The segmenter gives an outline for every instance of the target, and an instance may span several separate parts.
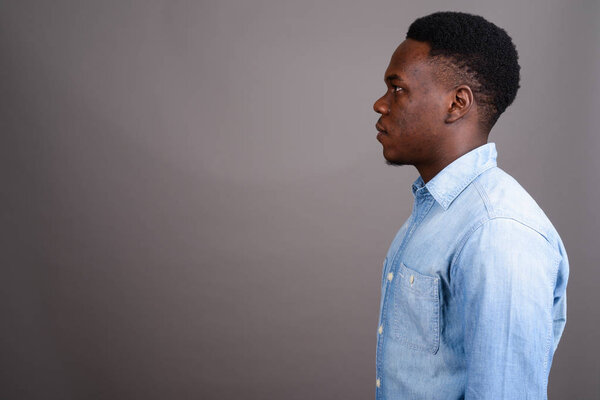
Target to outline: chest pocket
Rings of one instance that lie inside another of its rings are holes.
[[[440,317],[439,278],[422,274],[401,263],[398,270],[398,275],[394,280],[394,295],[392,325],[392,337],[410,348],[436,354],[439,348]]]

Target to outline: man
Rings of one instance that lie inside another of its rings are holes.
[[[519,67],[516,49],[506,32],[479,16],[453,12],[441,12],[418,19],[409,27],[406,40],[395,50],[385,74],[387,92],[374,103],[374,110],[381,115],[376,125],[384,156],[389,165],[414,165],[420,174],[412,186],[414,202],[412,215],[400,229],[390,247],[384,263],[376,358],[376,399],[546,399],[549,369],[566,321],[566,288],[569,268],[567,254],[558,234],[544,213],[526,191],[509,175],[497,166],[495,143],[488,143],[488,134],[500,115],[513,101],[519,86]]]

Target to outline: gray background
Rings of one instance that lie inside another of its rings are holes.
[[[373,103],[384,91],[383,74],[393,51],[414,19],[434,11],[451,9],[481,14],[507,30],[519,48],[523,85],[514,105],[502,117],[489,138],[497,144],[499,165],[519,180],[546,212],[563,238],[571,263],[567,327],[551,368],[550,399],[597,399],[600,395],[600,305],[598,179],[600,146],[598,114],[600,103],[599,3],[594,1],[373,1],[363,2],[333,1],[0,1],[0,87],[1,269],[0,399],[367,399],[374,395],[376,334],[381,266],[389,243],[412,209],[411,183],[418,175],[414,167],[387,167],[375,137]]]

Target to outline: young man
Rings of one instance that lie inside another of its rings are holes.
[[[479,16],[453,12],[441,12],[418,19],[409,27],[406,40],[395,50],[385,74],[386,93],[374,103],[374,110],[381,115],[376,125],[384,156],[389,165],[414,165],[420,174],[412,186],[414,202],[412,215],[400,229],[390,247],[384,262],[377,345],[376,399],[546,399],[549,369],[566,321],[566,288],[569,268],[567,254],[558,234],[542,210],[517,181],[497,166],[495,143],[488,143],[488,134],[500,115],[513,101],[519,86],[519,67],[516,49],[506,32]]]

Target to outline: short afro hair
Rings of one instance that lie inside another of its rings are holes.
[[[472,89],[480,111],[480,122],[488,131],[495,124],[498,118],[514,100],[519,89],[520,69],[516,48],[507,32],[480,16],[458,12],[438,12],[419,18],[412,23],[405,38],[428,43],[431,47],[429,56],[442,67],[440,71],[455,84],[468,84]]]

